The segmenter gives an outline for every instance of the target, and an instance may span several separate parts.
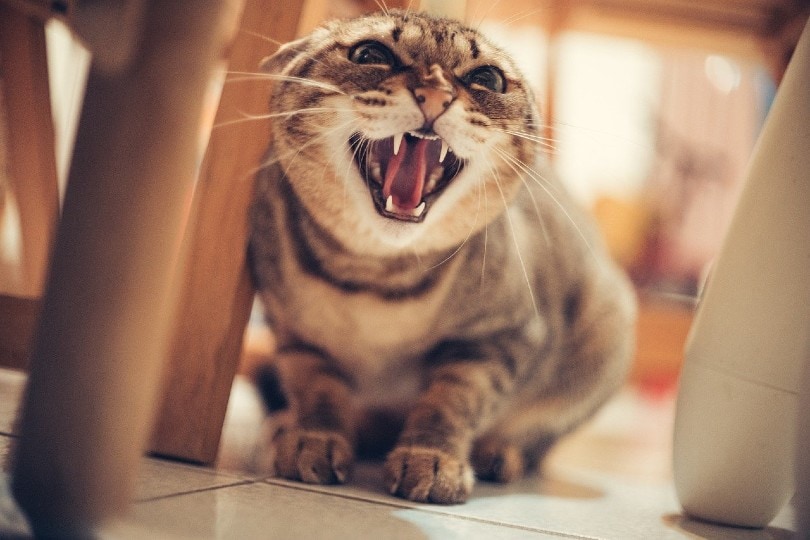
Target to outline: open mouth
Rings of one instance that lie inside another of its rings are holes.
[[[377,210],[384,217],[413,222],[421,222],[425,217],[432,203],[440,193],[463,168],[463,162],[456,157],[445,141],[433,133],[407,132],[385,139],[372,141],[365,139],[359,134],[352,135],[349,142],[361,175],[365,178]]]

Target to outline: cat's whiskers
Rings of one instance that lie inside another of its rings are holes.
[[[489,2],[486,10],[481,15],[479,19],[478,17],[479,11],[481,7],[481,2],[477,3],[475,10],[471,16],[466,21],[472,25],[472,21],[478,18],[478,22],[474,26],[476,31],[480,31],[481,26],[495,7],[499,5],[501,0],[496,0],[493,2]]]
[[[492,129],[500,132],[518,137],[538,144],[550,150],[556,150],[554,143],[554,139],[519,130],[492,127]]]
[[[349,109],[342,109],[330,107],[315,107],[311,108],[275,113],[257,115],[239,111],[244,117],[218,123],[211,127],[215,129],[228,126],[252,121],[267,120],[277,118],[290,117],[298,114],[302,114],[336,112],[342,112],[351,110]]]
[[[374,0],[374,2],[381,11],[381,12],[387,16],[391,13],[388,7],[385,3],[384,0]]]
[[[255,72],[229,71],[225,73],[229,76],[224,81],[225,84],[229,83],[251,81],[278,81],[298,83],[306,86],[310,86],[322,89],[328,91],[333,94],[344,95],[348,95],[337,86],[321,81],[309,78],[296,76],[271,73]]]
[[[351,154],[347,162],[346,169],[344,173],[341,177],[343,181],[342,191],[343,201],[342,207],[343,211],[341,216],[345,223],[346,217],[346,209],[348,205],[349,172],[353,164],[357,162],[357,155],[361,152],[369,153],[372,149],[371,146],[374,141],[368,139],[362,138],[357,146],[352,149],[350,146]],[[358,176],[368,182],[362,174],[358,174]],[[340,148],[335,148],[334,153],[340,152]]]
[[[240,28],[239,32],[257,38],[275,45],[280,46],[284,45],[284,42],[279,41],[252,30]]]
[[[413,6],[414,0],[409,0],[407,6],[405,7],[405,11],[406,13],[410,13],[414,11],[414,10]]]
[[[295,50],[301,52],[305,51],[306,47],[296,47],[292,46],[292,42],[287,41],[283,42],[262,34],[258,32],[246,29],[240,29],[240,32],[262,40],[272,44],[280,48],[281,47],[286,45],[290,47],[290,49]],[[312,58],[313,61],[319,64],[323,65],[323,62],[315,58]]]
[[[517,13],[499,22],[505,26],[509,26],[521,20],[541,12],[550,10],[550,7],[540,7],[531,10],[527,10],[522,13]]]
[[[499,176],[496,169],[493,179],[503,202],[504,210],[516,251],[516,255],[518,259],[534,310],[537,320],[541,319],[539,308],[537,303],[529,274],[520,246],[512,214],[509,210],[509,203],[503,190]],[[501,149],[499,153],[503,152]]]
[[[483,252],[481,274],[481,285],[483,288],[486,266],[486,258],[488,251],[487,249],[488,245],[488,229],[489,223],[487,220],[485,227],[484,247]],[[479,188],[483,193],[485,209],[485,214],[489,216],[489,206],[486,187],[485,185],[486,181],[483,177],[479,183]],[[487,162],[487,166],[494,179],[498,174],[492,159],[491,160],[488,154],[486,158]]]
[[[485,12],[478,18],[478,12],[482,3],[478,4],[474,13],[467,19],[471,26],[473,26],[473,21],[477,19],[479,20],[474,26],[476,31],[480,31],[480,28],[487,19],[492,11],[500,4],[500,0],[497,0],[489,3]],[[497,22],[505,26],[509,26],[523,19],[544,11],[549,11],[550,8],[546,6],[520,12],[502,20],[499,19]]]
[[[276,154],[272,154],[263,160],[256,166],[250,169],[245,176],[254,176],[260,171],[269,167],[286,159],[292,155],[294,160],[300,152],[312,144],[327,136],[332,132],[322,130],[322,133],[310,139],[306,144],[292,152],[284,155]],[[291,116],[302,110],[292,111],[284,113],[276,113],[273,115],[261,115],[264,116],[276,116],[280,117],[287,116]],[[213,127],[221,127],[228,124],[229,122],[224,122]],[[235,123],[243,120],[241,119],[230,123]],[[245,122],[252,119],[243,119]],[[332,109],[334,111],[340,109]]]
[[[556,196],[552,192],[550,188],[553,187],[543,176],[523,162],[518,159],[499,149],[496,149],[501,156],[507,161],[507,163],[511,162],[525,172],[551,199],[571,224],[576,232],[583,242],[591,256],[599,263],[600,259],[596,254],[591,244],[569,212]]]
[[[295,150],[289,162],[287,169],[284,171],[285,175],[289,172],[289,168],[302,152],[310,146],[316,143],[318,143],[332,135],[332,133],[345,131],[347,127],[354,123],[356,119],[352,118],[329,129],[324,129],[323,126],[316,126],[316,131],[319,131],[319,134],[311,138],[303,145]]]
[[[500,152],[503,160],[513,171],[525,186],[530,197],[547,247],[552,245],[545,222],[545,220],[533,191],[530,187],[524,173],[518,170],[513,163],[503,158],[503,156],[507,156],[513,158],[510,154],[496,147],[496,151]]]
[[[336,126],[328,130],[324,130],[322,126],[318,126],[319,130],[318,134],[312,137],[303,145],[285,154],[274,154],[271,159],[267,159],[261,163],[257,170],[260,170],[286,160],[292,156],[284,172],[286,174],[294,161],[302,151],[328,137],[335,131],[343,129],[353,122],[353,120]]]
[[[434,265],[427,268],[426,270],[432,270],[446,263],[458,254],[466,244],[467,244],[473,233],[477,228],[478,221],[480,217],[481,205],[481,197],[482,181],[479,179],[478,183],[479,195],[478,205],[476,210],[475,219],[471,224],[467,235],[457,248],[444,259]],[[486,228],[486,215],[485,217],[485,230]],[[486,241],[486,235],[485,237],[485,243]]]

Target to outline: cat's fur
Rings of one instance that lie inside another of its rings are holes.
[[[607,255],[592,225],[546,168],[541,151],[538,115],[529,89],[510,58],[475,31],[457,22],[416,13],[393,12],[327,23],[310,36],[282,47],[264,66],[278,77],[271,100],[273,142],[257,182],[250,250],[253,273],[279,346],[275,361],[292,419],[278,431],[272,443],[278,475],[311,483],[345,482],[359,444],[392,431],[399,435],[384,463],[389,492],[413,500],[452,504],[466,500],[475,477],[508,482],[532,467],[553,442],[586,419],[622,384],[631,355],[635,306],[631,288]],[[405,132],[443,138],[450,148],[444,169],[460,174],[432,192],[412,180],[437,163],[440,143],[406,135],[401,150],[403,163],[395,164],[392,136]],[[386,182],[385,173],[398,165],[405,172]],[[422,198],[428,207],[419,218],[413,217]],[[396,197],[385,212],[386,190]]]

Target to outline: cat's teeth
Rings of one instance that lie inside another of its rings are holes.
[[[429,193],[433,191],[438,183],[438,182],[442,177],[444,173],[444,168],[438,165],[431,173],[428,179],[425,187],[424,192]]]
[[[381,165],[377,162],[373,162],[371,165],[371,174],[373,179],[381,184],[383,181],[381,171]]]
[[[404,133],[400,133],[393,136],[393,147],[394,155],[397,155],[404,137]]]
[[[441,148],[439,159],[439,161],[441,164],[444,160],[446,156],[449,149],[449,147],[446,142],[442,139]]]
[[[420,217],[423,213],[426,207],[426,203],[424,200],[420,205],[413,209],[409,211],[409,214],[414,217]],[[393,196],[390,194],[386,200],[386,208],[385,206],[386,212],[397,213],[397,209],[398,210],[393,201]],[[401,209],[398,213],[402,213]]]

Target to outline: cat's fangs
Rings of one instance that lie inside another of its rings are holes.
[[[439,161],[441,164],[444,160],[446,156],[449,149],[449,148],[447,144],[443,139],[439,158]]]
[[[393,136],[393,151],[394,155],[397,155],[404,137],[404,133],[400,133]]]
[[[405,133],[400,133],[393,136],[393,151],[394,155],[397,155],[401,146]],[[448,144],[442,139],[441,142],[441,148],[439,158],[439,163],[443,163],[446,156],[449,150]],[[411,133],[413,135],[422,138],[419,134]]]
[[[393,213],[402,213],[406,212],[414,217],[420,217],[424,211],[426,207],[426,202],[422,201],[420,205],[411,210],[404,210],[397,207],[393,201],[393,196],[389,195],[386,201],[386,211]]]

